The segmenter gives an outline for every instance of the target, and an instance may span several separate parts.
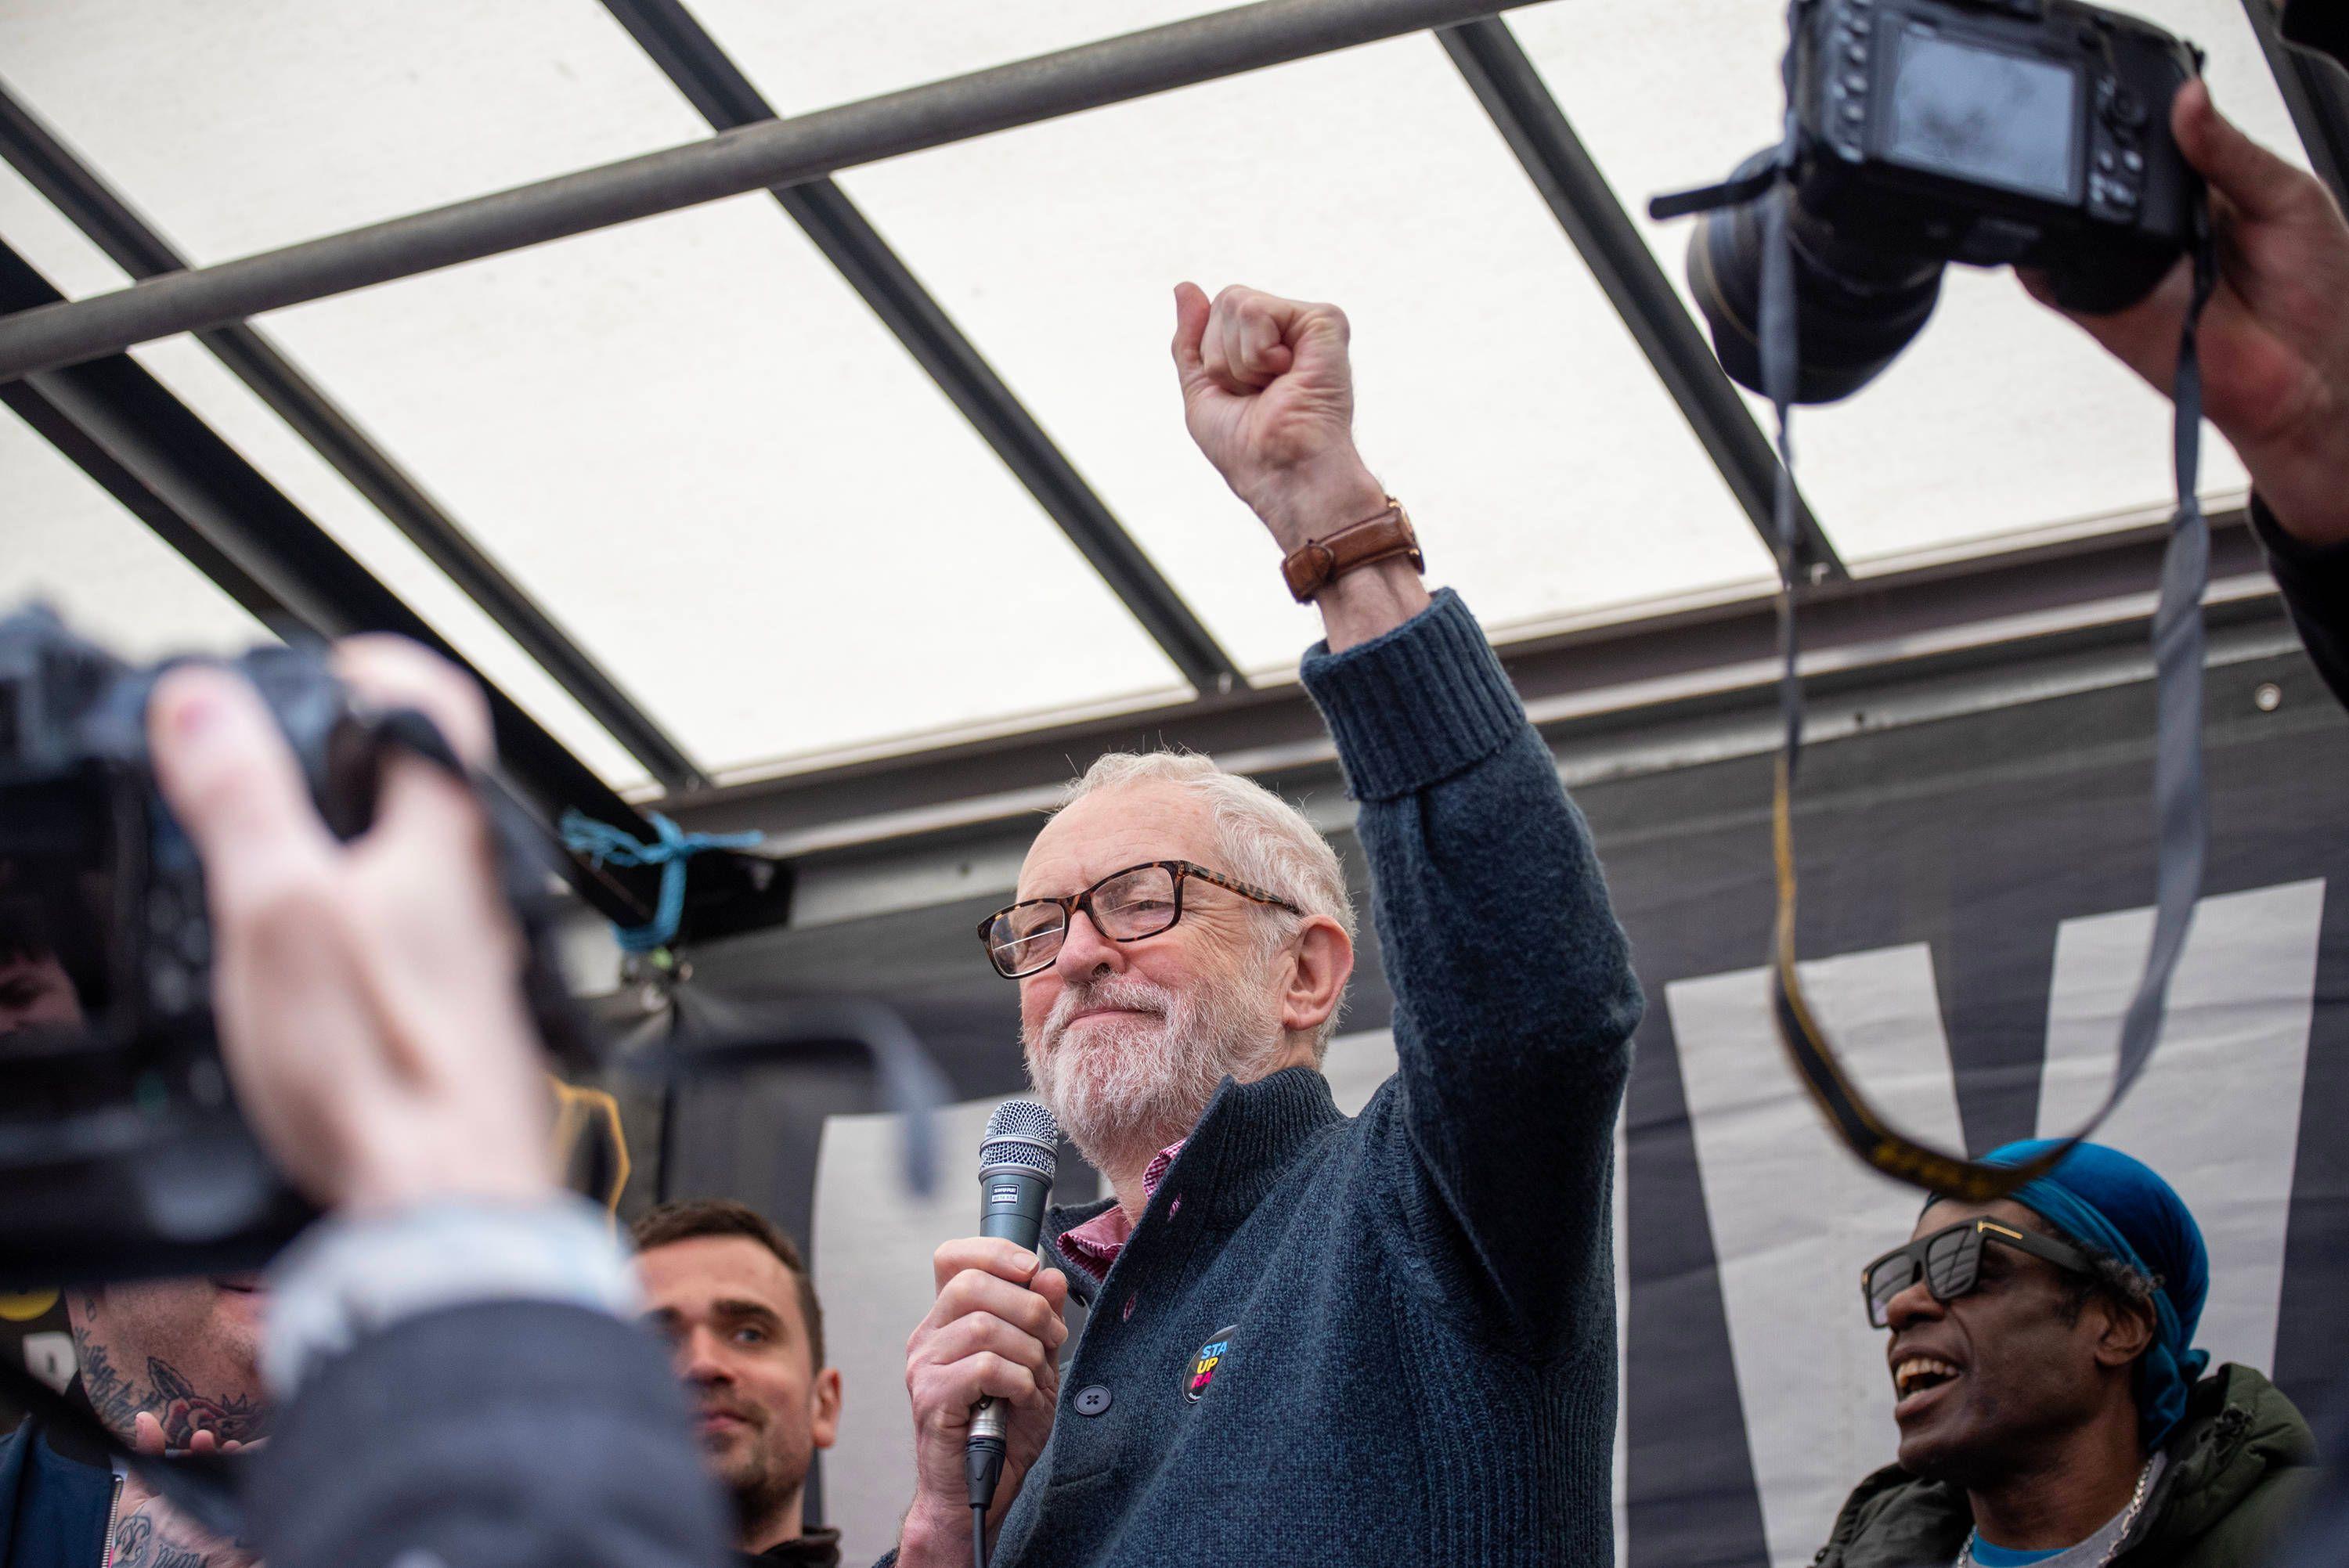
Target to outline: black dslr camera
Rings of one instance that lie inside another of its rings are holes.
[[[1688,276],[1723,366],[1737,382],[1762,392],[1758,322],[1766,201],[1785,201],[1798,309],[1797,403],[1833,402],[1865,386],[1911,341],[1932,312],[1946,263],[2045,268],[2062,304],[2091,315],[2117,311],[2141,301],[2194,242],[2199,181],[2171,139],[2168,117],[2175,93],[2199,70],[2199,53],[2148,22],[2073,0],[1794,0],[1788,70],[1794,144],[1791,177],[1757,200],[1713,211],[1691,243]],[[1775,148],[1741,164],[1738,176],[1758,174],[1781,155]]]
[[[279,1179],[238,1115],[220,1059],[211,1003],[211,940],[202,871],[191,844],[155,790],[146,737],[147,701],[164,665],[133,668],[76,637],[50,613],[36,607],[0,620],[0,1290],[127,1275],[231,1272],[262,1264],[310,1214]],[[435,730],[413,712],[370,717],[355,709],[317,651],[267,646],[233,664],[260,691],[300,760],[323,820],[347,841],[372,822],[379,766],[393,745],[457,766]],[[533,900],[546,876],[517,857],[517,835],[502,824],[500,849],[533,955],[524,983],[553,1042],[573,1038]]]

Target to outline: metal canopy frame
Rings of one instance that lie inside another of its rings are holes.
[[[161,337],[228,325],[270,311],[749,192],[804,182],[842,170],[1354,46],[1473,20],[1521,0],[1259,0],[1246,5],[786,119],[756,122],[694,142],[212,266],[148,279],[129,287],[0,321],[0,381],[118,352]]]
[[[1775,554],[1775,490],[1780,461],[1615,194],[1507,26],[1496,17],[1443,30],[1439,39],[1648,358],[1764,543]],[[1796,573],[1813,583],[1847,580],[1848,573],[1809,508],[1797,495]]]
[[[857,292],[1047,512],[1191,685],[1207,694],[1247,688],[1240,669],[1035,419],[845,193],[829,178],[771,189],[771,194]],[[779,119],[750,81],[678,0],[604,0],[607,8],[706,119],[720,132]]]
[[[460,654],[155,378],[127,356],[117,356],[0,386],[0,399],[255,617],[286,634],[334,637],[363,631],[388,631],[412,638],[470,669]],[[488,698],[504,776],[532,811],[545,822],[574,808],[649,841],[657,830],[477,669]],[[569,878],[584,900],[616,922],[635,925],[651,920],[657,897],[657,872],[597,868],[574,859]],[[0,242],[0,313],[38,307],[63,296],[4,242]],[[703,889],[712,901],[767,896],[773,878],[765,868],[740,862],[720,869]]]
[[[138,283],[71,304],[0,243],[0,398],[256,616],[326,634],[396,629],[456,656],[438,634],[121,350],[191,330],[491,615],[666,786],[696,826],[787,815],[820,841],[845,817],[936,813],[957,795],[988,794],[1047,754],[1134,729],[1264,761],[1316,727],[1296,694],[1250,692],[1234,663],[968,338],[828,176],[833,170],[1402,34],[1434,31],[1767,543],[1777,459],[1558,105],[1497,14],[1526,0],[1269,0],[783,120],[678,0],[605,0],[606,7],[719,133],[712,139],[211,267],[194,268],[16,99],[0,88],[0,153]],[[761,188],[771,191],[996,451],[1202,696],[1154,715],[722,790],[469,535],[245,318],[275,308]],[[1503,650],[1522,684],[1586,687],[1607,668],[1734,661],[1754,627],[1707,613],[1693,641],[1685,616]],[[1830,541],[1806,507],[1798,562],[1825,595],[1816,614],[1943,623],[2022,595],[2044,564],[2027,551],[1965,568],[1966,594],[1850,583]],[[489,689],[512,779],[543,815],[575,806],[644,837],[650,824],[494,686]],[[2243,2],[2314,164],[2338,194],[2349,196],[2349,94],[2338,71],[2281,43],[2271,0]],[[766,869],[719,858],[697,883],[693,925],[709,934],[783,918],[783,900]],[[2146,542],[2130,535],[2069,559],[2055,595],[2066,603],[2137,568]],[[646,879],[573,868],[584,898],[614,919],[634,923],[651,907]],[[2229,548],[2255,562],[2247,530]]]
[[[679,822],[697,831],[767,830],[777,851],[794,857],[856,857],[885,842],[922,836],[947,843],[995,821],[1028,819],[1057,803],[1074,758],[1107,751],[1170,748],[1198,752],[1269,783],[1331,762],[1335,748],[1309,695],[1294,684],[1213,703],[1196,702],[736,785],[665,803]],[[2028,639],[2052,648],[2088,644],[2145,649],[2168,520],[2149,518],[2132,526],[1820,586],[1804,603],[1804,669],[1808,690],[1824,696],[1863,667],[1879,681],[1908,668],[1967,666]],[[1775,594],[1759,591],[1751,596],[1630,622],[1599,624],[1501,645],[1496,652],[1537,728],[1620,734],[1772,699],[1780,674]],[[2280,614],[2280,598],[2244,510],[2213,512],[2209,614],[2213,625]]]
[[[669,736],[347,414],[257,329],[239,324],[201,333],[198,339],[431,560],[666,788],[690,789],[708,783],[707,776]],[[128,274],[143,278],[186,271],[187,260],[6,88],[0,83],[0,155]]]

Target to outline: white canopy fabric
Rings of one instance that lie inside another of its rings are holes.
[[[1191,688],[1035,501],[773,201],[757,194],[295,308],[259,322],[678,742],[723,781],[1176,699]],[[1363,451],[1420,521],[1433,579],[1456,584],[1499,637],[1767,586],[1768,558],[1673,403],[1435,40],[1416,36],[850,170],[840,181],[1252,679],[1284,680],[1316,625],[1280,589],[1270,543],[1187,442],[1166,356],[1174,282],[1244,283],[1340,303],[1354,322]],[[0,76],[169,239],[202,264],[707,135],[707,125],[595,4],[246,0],[164,8],[143,0],[0,0]],[[1889,375],[1844,406],[1797,415],[1798,472],[1825,529],[1857,573],[2162,510],[2169,491],[2168,407],[2004,276],[1952,271],[1937,319]],[[1646,222],[1648,194],[1713,179],[1774,134],[1783,9],[1776,0],[1557,0],[1506,17],[1676,282],[1689,228]],[[781,113],[801,112],[1210,9],[1184,0],[867,0],[852,7],[698,0],[691,9]],[[38,590],[129,649],[234,644],[260,629],[12,416],[0,420],[0,600]],[[141,362],[610,783],[650,795],[648,774],[427,560],[196,344],[182,338],[137,350]],[[2237,0],[2140,0],[2137,8],[2206,46],[2220,102],[2269,145],[2303,156]],[[123,275],[11,172],[0,169],[0,233],[69,296],[121,286]],[[2242,469],[2213,438],[2205,493],[2239,495]]]

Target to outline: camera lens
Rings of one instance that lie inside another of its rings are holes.
[[[1763,392],[1759,335],[1761,283],[1767,202],[1789,202],[1788,223],[1797,313],[1797,373],[1794,401],[1805,404],[1827,403],[1847,397],[1878,376],[1920,333],[1935,307],[1944,267],[1941,261],[1836,232],[1807,211],[1789,188],[1780,183],[1754,201],[1709,212],[1691,242],[1687,276],[1723,367],[1733,380],[1758,394]],[[1757,172],[1775,153],[1765,149],[1739,165],[1737,176]]]

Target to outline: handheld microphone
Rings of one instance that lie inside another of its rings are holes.
[[[1045,1204],[1056,1173],[1059,1129],[1048,1108],[1034,1100],[1009,1100],[998,1107],[988,1119],[980,1149],[981,1235],[1008,1240],[1029,1252],[1038,1251]],[[968,1501],[973,1511],[975,1564],[983,1568],[986,1561],[984,1540],[986,1513],[990,1507],[1005,1455],[1008,1415],[1003,1400],[991,1398],[982,1400],[973,1417],[966,1447],[966,1475]]]

